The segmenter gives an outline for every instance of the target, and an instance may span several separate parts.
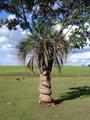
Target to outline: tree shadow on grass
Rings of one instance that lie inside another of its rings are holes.
[[[56,104],[59,104],[63,102],[64,101],[68,100],[72,100],[78,98],[82,96],[86,96],[90,95],[90,87],[88,86],[80,86],[82,87],[69,88],[70,92],[65,93],[62,97],[61,95],[60,98],[56,100],[54,100],[55,105]]]

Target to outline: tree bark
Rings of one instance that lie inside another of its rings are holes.
[[[50,74],[52,69],[53,61],[52,57],[49,57],[52,59],[48,60],[47,58],[48,62],[48,66],[46,63],[45,58],[46,57],[44,53],[44,49],[43,45],[41,50],[40,48],[40,53],[38,57],[39,65],[38,63],[39,67],[40,73],[40,78],[39,93],[39,103],[52,103],[53,101],[52,97],[51,96],[52,93],[51,88],[51,79]]]
[[[51,84],[50,80],[51,82],[50,73],[49,74],[48,69],[44,69],[41,73],[40,71],[40,79],[39,92],[40,93],[39,98],[39,103],[52,103],[53,101],[52,97],[51,96],[52,93],[51,88]]]

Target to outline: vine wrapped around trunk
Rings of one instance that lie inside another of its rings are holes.
[[[52,69],[53,61],[52,56],[51,59],[48,60],[47,58],[48,63],[46,66],[45,56],[46,58],[45,54],[42,54],[46,51],[44,51],[44,47],[42,47],[42,49],[40,51],[39,58],[39,62],[40,74],[40,78],[39,93],[40,93],[39,96],[39,103],[52,103],[53,101],[52,97],[51,96],[52,93],[51,88],[51,81],[50,74]]]
[[[53,102],[53,100],[51,96],[52,93],[51,88],[51,84],[50,80],[51,82],[50,74],[46,68],[45,70],[42,70],[44,71],[40,73],[40,79],[39,92],[40,93],[39,98],[39,103],[46,102],[44,103],[49,103]]]

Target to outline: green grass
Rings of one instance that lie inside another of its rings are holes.
[[[38,88],[39,82],[38,71],[35,71],[35,77],[33,76],[27,68],[23,67],[10,67],[6,66],[8,67],[0,67],[0,120],[90,120],[90,68],[86,67],[65,67],[63,68],[61,73],[58,72],[57,68],[55,68],[53,69],[52,78],[52,89],[53,93],[52,95],[55,100],[59,103],[61,103],[61,104],[54,108],[53,106],[52,108],[50,107],[42,106],[38,104]],[[16,76],[20,76],[21,80],[22,81],[16,81]],[[24,76],[24,80],[23,78]]]

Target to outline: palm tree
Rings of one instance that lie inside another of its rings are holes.
[[[61,64],[62,66],[63,64],[63,58],[67,58],[65,57],[68,51],[68,46],[67,41],[64,40],[60,32],[52,32],[52,34],[50,33],[51,29],[47,23],[43,23],[39,21],[39,23],[34,26],[34,34],[30,35],[18,44],[17,49],[18,47],[18,56],[19,60],[25,63],[25,61],[28,54],[29,61],[27,65],[27,66],[32,68],[32,71],[34,67],[34,63],[37,64],[40,72],[40,76],[39,95],[39,103],[45,102],[46,103],[51,103],[53,102],[53,98],[51,96],[52,93],[51,88],[51,79],[50,75],[52,70],[52,67],[54,63],[58,65],[60,69]]]

